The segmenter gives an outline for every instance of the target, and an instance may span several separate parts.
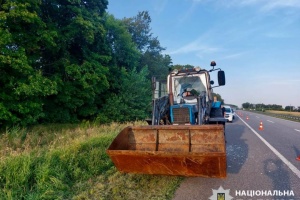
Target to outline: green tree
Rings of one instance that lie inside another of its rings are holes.
[[[147,114],[151,102],[150,79],[152,75],[162,74],[165,78],[171,63],[171,56],[160,53],[164,50],[157,37],[152,36],[150,25],[151,19],[148,11],[140,12],[136,17],[119,20],[110,15],[105,13],[108,4],[108,0],[88,0],[84,1],[72,0],[46,0],[40,1],[36,0],[24,1],[7,0],[0,3],[0,83],[2,87],[0,94],[0,123],[8,125],[17,124],[25,125],[40,122],[72,122],[84,119],[92,119],[101,112],[101,116],[110,120],[124,121],[144,118]],[[117,109],[114,115],[110,113],[112,109]],[[128,96],[133,91],[134,95]],[[115,102],[118,106],[114,106]]]
[[[176,64],[172,66],[172,69],[178,69],[178,70],[186,68],[187,69],[194,68],[194,66],[192,65],[188,65],[190,64],[182,65]]]
[[[171,59],[171,57],[167,55],[158,54],[148,51],[146,51],[143,55],[143,57],[141,61],[141,65],[148,66],[149,70],[149,79],[153,76],[157,77],[158,80],[166,80],[167,76],[168,75],[170,66],[172,62]]]
[[[44,48],[42,52],[41,67],[44,75],[57,82],[57,94],[48,97],[45,101],[45,110],[46,114],[45,121],[56,122],[67,122],[90,118],[97,115],[100,104],[95,100],[110,86],[107,79],[108,71],[108,64],[111,58],[108,51],[108,47],[106,43],[106,31],[103,22],[103,15],[108,4],[107,0],[89,0],[85,1],[69,0],[58,0],[54,1],[43,1],[41,6],[40,15],[43,20],[47,24],[47,28],[58,35],[54,39],[55,48]]]
[[[248,102],[244,103],[243,102],[242,107],[245,109],[249,109],[250,107],[250,103]]]
[[[150,87],[151,85],[149,79],[147,79],[148,71],[147,67],[141,68],[139,64],[141,53],[138,49],[136,44],[133,41],[132,36],[128,31],[122,20],[115,19],[112,15],[106,15],[105,25],[107,32],[107,41],[110,48],[111,56],[108,79],[110,84],[108,90],[104,93],[102,97],[104,101],[98,117],[99,122],[106,122],[117,121],[121,122],[128,121],[133,121],[137,119],[143,119],[147,116],[147,112],[151,103],[151,92]],[[136,69],[140,67],[140,71]]]
[[[111,59],[109,63],[109,76],[107,77],[109,82],[109,87],[106,91],[102,96],[103,106],[101,107],[110,107],[111,97],[114,96],[119,97],[122,93],[122,86],[124,83],[124,72],[129,72],[136,69],[138,65],[138,62],[140,58],[140,53],[137,49],[136,45],[133,42],[131,36],[121,20],[113,18],[115,17],[107,14],[105,18],[105,27],[107,32],[106,36],[110,54],[111,55]],[[112,114],[111,116],[108,111],[107,115],[110,115],[110,119],[112,119]],[[116,119],[120,118],[116,115]],[[102,114],[103,116],[103,109]]]
[[[138,50],[142,52],[145,52],[148,48],[150,41],[152,38],[151,27],[150,29],[151,18],[148,12],[149,11],[143,11],[136,14],[138,15],[130,18],[124,18],[122,21],[127,28],[132,37],[133,42],[136,44]]]
[[[294,111],[295,109],[295,107],[293,106],[285,106],[285,109],[283,110],[288,111]]]
[[[41,56],[40,52],[43,46],[53,46],[53,37],[55,37],[55,33],[49,32],[45,28],[45,24],[36,13],[39,6],[38,1],[33,1],[30,3],[8,0],[1,3],[0,14],[0,83],[1,87],[0,96],[0,124],[10,125],[17,124],[25,125],[34,123],[44,116],[43,107],[43,100],[45,96],[51,95],[57,93],[57,85],[55,81],[43,76],[40,66],[40,60]]]
[[[150,81],[146,78],[148,74],[148,70],[145,66],[139,73],[134,69],[128,72],[124,67],[120,72],[118,76],[122,83],[120,86],[120,90],[119,94],[111,94],[107,99],[106,106],[103,107],[98,117],[99,122],[109,122],[116,121],[120,122],[140,120],[145,119],[148,115],[149,107],[151,107],[151,94]]]
[[[102,17],[108,4],[107,0],[89,0],[85,1],[69,0],[39,1],[35,0],[26,2],[20,1],[8,0],[1,4],[0,20],[0,41],[1,83],[4,87],[0,95],[1,123],[16,123],[27,124],[36,122],[41,119],[52,122],[65,122],[97,116],[99,103],[94,101],[109,87],[107,77],[110,57],[106,40],[106,34]]]
[[[124,18],[122,21],[127,28],[132,37],[132,41],[136,44],[137,48],[142,54],[139,61],[139,65],[137,69],[138,70],[145,66],[148,66],[149,74],[148,78],[155,76],[161,75],[162,77],[166,77],[169,71],[169,68],[172,62],[170,55],[163,55],[162,52],[165,48],[161,46],[159,41],[157,37],[153,37],[151,30],[150,24],[151,22],[151,18],[148,11],[142,11],[137,14],[137,16],[129,18]]]
[[[136,44],[132,41],[132,36],[128,32],[125,25],[124,24],[121,20],[116,19],[111,15],[106,14],[106,18],[105,27],[107,31],[107,41],[109,45],[110,49],[110,54],[112,58],[110,64],[112,66],[117,66],[119,71],[123,66],[126,70],[131,70],[137,67],[141,55],[137,48]]]

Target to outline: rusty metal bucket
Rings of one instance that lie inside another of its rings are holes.
[[[226,152],[224,134],[224,129],[222,125],[165,125],[163,126],[147,126],[127,127],[120,132],[106,151],[119,171],[129,173],[152,174],[172,175],[191,176],[213,177],[226,178]]]

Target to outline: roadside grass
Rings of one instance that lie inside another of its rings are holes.
[[[95,199],[99,200],[120,199],[171,199],[176,189],[182,180],[182,177],[172,176],[161,176],[147,175],[125,174],[118,172],[109,158],[105,151],[118,133],[125,127],[133,124],[119,124],[115,123],[108,125],[98,125],[87,121],[80,124],[60,124],[40,125],[28,128],[24,128],[14,127],[6,130],[0,134],[0,199],[72,199],[76,200]],[[137,124],[142,124],[142,122],[134,122]]]
[[[295,112],[281,111],[270,110],[266,110],[266,112],[272,114],[287,115],[293,116],[300,117],[300,112]]]

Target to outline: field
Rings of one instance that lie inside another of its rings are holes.
[[[115,136],[125,127],[133,124],[123,124],[99,125],[87,122],[74,125],[67,124],[61,125],[57,124],[36,126],[29,128],[23,128],[15,127],[3,131],[0,135],[0,199],[76,199],[80,200],[89,199],[101,199],[105,200],[110,199],[120,200],[133,199],[172,199],[174,192],[182,180],[182,178],[173,176],[163,176],[143,175],[123,174],[118,172],[105,152],[105,151]]]
[[[284,115],[288,115],[293,116],[300,117],[300,112],[295,112],[281,111],[269,110],[265,111],[268,113],[275,114]]]

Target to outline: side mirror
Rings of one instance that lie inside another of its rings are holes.
[[[221,70],[219,71],[218,72],[218,82],[219,86],[221,86],[225,85],[225,72]]]

